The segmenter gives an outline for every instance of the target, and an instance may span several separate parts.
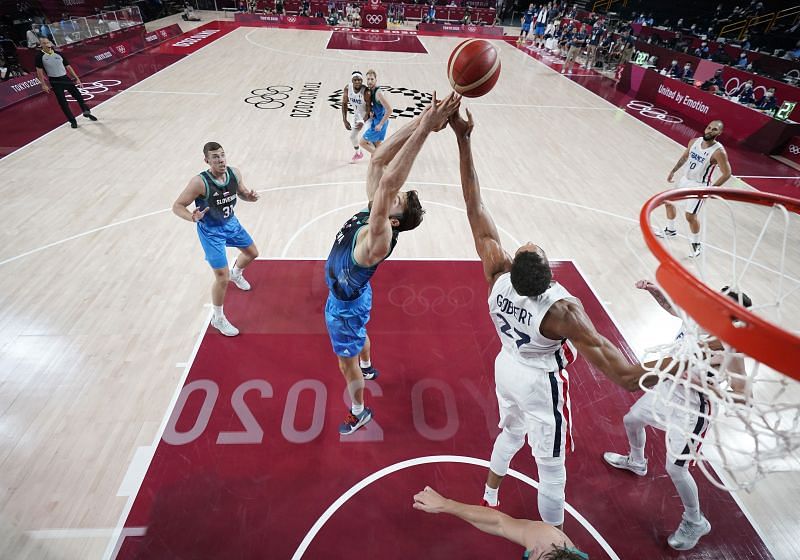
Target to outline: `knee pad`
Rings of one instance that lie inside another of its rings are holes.
[[[513,457],[524,444],[525,439],[523,435],[514,434],[509,431],[504,429],[498,436],[495,441],[490,460],[490,467],[493,472],[501,476],[506,476],[510,462]]]
[[[540,515],[544,522],[553,525],[561,525],[564,519],[566,472],[563,456],[555,458],[536,458],[539,477],[538,504]]]

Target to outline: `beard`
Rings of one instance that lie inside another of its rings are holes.
[[[709,142],[716,139],[716,135],[710,134],[704,134],[703,136],[703,140],[707,142]]]

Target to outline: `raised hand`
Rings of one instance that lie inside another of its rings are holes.
[[[438,131],[443,129],[447,124],[448,119],[453,112],[458,111],[460,106],[461,96],[453,92],[441,101],[437,101],[436,92],[434,92],[432,102],[422,115],[421,126],[431,131]]]
[[[471,113],[468,108],[466,111],[467,120],[464,120],[461,116],[459,111],[456,111],[450,116],[448,121],[455,134],[460,138],[469,138],[471,134],[474,124]]]

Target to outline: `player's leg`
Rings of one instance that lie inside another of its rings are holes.
[[[516,382],[520,375],[516,370],[518,365],[501,351],[495,359],[495,380],[501,432],[496,439],[492,451],[483,500],[487,506],[496,507],[498,504],[498,490],[503,478],[507,473],[511,460],[524,444],[526,430],[524,413],[520,406],[519,399],[520,393],[526,391],[525,387],[516,386]]]
[[[701,537],[709,533],[712,527],[700,510],[698,488],[688,469],[690,461],[686,456],[699,445],[699,439],[705,431],[708,425],[707,415],[708,405],[707,399],[700,393],[695,395],[697,412],[676,411],[670,419],[670,424],[674,426],[674,433],[668,433],[668,449],[665,468],[675,486],[684,508],[681,522],[677,530],[668,537],[668,545],[678,550],[687,550],[693,548]],[[691,440],[684,437],[688,433],[693,434]]]
[[[367,341],[366,325],[369,320],[371,304],[371,289],[367,288],[358,299],[351,301],[341,301],[329,293],[325,311],[326,324],[333,349],[338,359],[339,368],[346,381],[348,393],[351,400],[351,408],[343,423],[339,427],[339,434],[349,435],[372,419],[372,410],[364,405],[364,378],[359,363],[359,357]]]
[[[84,99],[80,91],[75,84],[70,82],[66,87],[66,89],[70,94],[78,103],[82,111],[83,116],[91,120],[95,121],[98,119],[92,115],[89,108]]]
[[[688,199],[684,201],[685,217],[689,225],[690,232],[688,237],[691,245],[690,257],[695,257],[699,256],[702,250],[700,235],[701,225],[699,219],[699,213],[702,206],[702,200],[699,199],[695,200]]]
[[[230,246],[237,247],[240,251],[231,270],[230,279],[239,289],[246,291],[250,290],[251,286],[243,276],[243,271],[252,261],[258,257],[259,253],[251,237],[238,221],[231,226],[227,243]]]
[[[356,115],[350,131],[350,140],[354,150],[354,153],[350,163],[354,163],[363,158],[363,154],[360,148],[360,136],[363,129],[363,121]]]
[[[212,303],[213,313],[211,325],[226,336],[235,336],[239,334],[238,329],[231,324],[224,315],[223,306],[225,296],[230,278],[227,258],[225,250],[226,244],[226,236],[222,228],[209,227],[200,222],[197,228],[198,236],[204,251],[206,260],[212,268],[214,276],[214,282],[212,286]]]
[[[564,517],[566,476],[565,459],[570,433],[568,401],[568,379],[565,372],[542,372],[544,375],[538,375],[533,390],[527,397],[525,404],[527,435],[537,466],[539,481],[537,503],[541,520],[560,529],[563,525]]]
[[[372,366],[371,359],[371,342],[368,334],[365,339],[364,347],[362,349],[359,355],[359,364],[363,378],[366,380],[373,380],[379,376],[379,371]]]
[[[624,455],[613,452],[607,452],[603,454],[604,460],[613,467],[630,471],[640,476],[647,475],[647,461],[644,456],[644,450],[646,443],[646,437],[645,426],[653,424],[652,412],[654,393],[647,393],[635,403],[624,417],[623,421],[629,444],[629,453]]]

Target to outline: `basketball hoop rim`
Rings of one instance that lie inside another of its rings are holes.
[[[705,188],[675,189],[658,193],[645,202],[640,213],[640,227],[647,246],[659,262],[655,278],[677,305],[688,313],[696,322],[710,333],[747,355],[788,376],[800,380],[800,338],[744,308],[729,297],[709,287],[682,265],[667,250],[665,246],[655,235],[650,219],[653,211],[666,202],[691,198],[707,198],[714,197],[764,206],[782,205],[790,212],[800,215],[800,200],[770,193],[713,187]]]

